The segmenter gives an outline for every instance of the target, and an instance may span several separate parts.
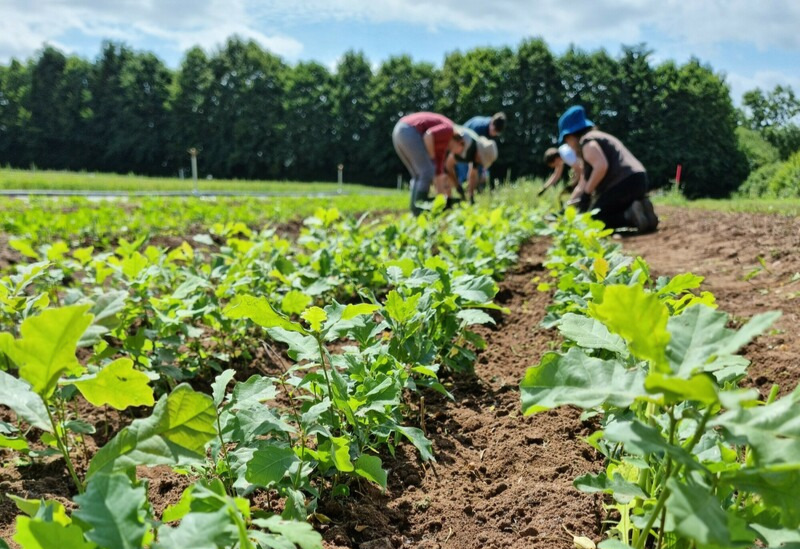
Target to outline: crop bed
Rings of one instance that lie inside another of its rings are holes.
[[[572,483],[577,476],[602,474],[605,456],[583,440],[601,427],[598,417],[553,401],[534,415],[524,415],[520,402],[520,383],[528,369],[563,346],[560,330],[540,326],[552,312],[555,282],[550,279],[549,237],[539,236],[522,245],[516,263],[496,269],[497,287],[488,287],[480,269],[468,270],[454,299],[454,310],[470,311],[482,305],[494,321],[467,312],[458,317],[473,322],[454,331],[436,356],[440,371],[416,380],[428,384],[411,393],[407,384],[398,409],[404,420],[394,414],[383,419],[398,428],[418,429],[430,442],[430,448],[414,432],[400,443],[399,435],[374,437],[362,446],[358,421],[351,422],[343,404],[337,404],[341,419],[331,418],[338,437],[314,427],[320,445],[294,449],[295,453],[320,452],[311,462],[321,469],[311,481],[290,486],[247,475],[272,488],[250,496],[250,509],[273,511],[291,519],[287,501],[299,485],[308,495],[327,490],[308,510],[308,519],[322,536],[326,547],[378,549],[416,547],[430,549],[449,547],[573,547],[573,534],[600,541],[618,514],[608,510],[609,496],[578,491]],[[675,208],[661,208],[662,226],[656,234],[621,240],[625,254],[643,256],[650,266],[652,279],[688,271],[706,278],[701,289],[713,291],[719,309],[731,313],[730,328],[738,328],[755,314],[780,309],[784,315],[742,351],[753,363],[741,385],[754,387],[767,399],[775,382],[781,386],[772,396],[788,397],[800,377],[800,347],[795,336],[800,313],[800,260],[794,253],[800,246],[800,226],[795,218],[742,214],[722,214]],[[6,450],[0,477],[0,491],[35,500],[42,498],[62,503],[68,513],[75,510],[75,486],[61,458],[51,456],[17,468]],[[94,430],[84,456],[77,446],[74,455],[79,477],[88,472],[85,460],[127,426],[148,416],[149,410],[139,407],[118,411],[77,400],[79,416]],[[303,312],[302,322],[295,312],[280,320],[260,318],[257,311],[222,313],[217,322],[231,317],[244,338],[262,333],[247,318],[266,328],[300,326],[305,337],[315,337],[328,348],[321,351],[323,365],[344,346],[334,338],[324,339],[318,319],[304,305],[283,310]],[[137,466],[136,478],[147,480],[147,498],[154,518],[178,503],[191,478],[163,465]],[[279,379],[294,362],[282,345],[291,339],[285,335],[235,362],[239,371],[234,381],[243,382],[252,373]],[[393,332],[408,328],[397,305],[386,305],[384,291],[375,286],[378,306],[350,310],[353,319],[374,312],[393,320]],[[20,510],[12,500],[0,498],[0,538],[10,540]],[[0,268],[7,269],[21,260],[18,243],[13,250],[0,240]],[[323,457],[328,440],[349,446],[350,457]],[[312,371],[310,383],[318,383],[316,398],[339,393]],[[213,379],[202,373],[190,381],[197,391],[210,392]],[[395,284],[408,303],[419,291],[416,281],[405,287],[398,279]],[[221,468],[219,459],[216,472],[205,470],[201,477],[235,480]],[[320,241],[312,226],[311,236],[297,226],[289,236]],[[218,234],[204,253],[225,253]],[[287,538],[314,546],[302,529]],[[342,301],[348,288],[329,287],[327,291]],[[334,222],[325,212],[317,212],[317,226]],[[351,458],[359,472],[342,481]],[[0,419],[12,425],[16,418],[7,408]],[[229,241],[245,250],[249,247],[231,232]],[[439,253],[456,244],[446,239],[437,243]],[[282,392],[276,397],[279,406],[293,405]],[[275,536],[288,526],[269,523]],[[372,460],[376,459],[387,475],[383,481]],[[135,330],[126,330],[132,341],[125,349],[134,349]],[[436,461],[419,458],[431,449]],[[548,233],[534,222],[528,230]],[[225,402],[235,405],[235,388]],[[238,451],[232,441],[225,441],[231,453]],[[181,245],[171,237],[161,245]],[[185,338],[174,349],[185,352]],[[591,266],[596,275],[608,267]],[[460,337],[470,345],[452,345]],[[474,351],[474,375],[468,364]],[[210,454],[224,456],[218,445]],[[408,278],[410,267],[398,264]],[[325,309],[331,317],[343,312]],[[471,298],[476,293],[493,301]],[[449,326],[445,311],[441,327]],[[165,536],[177,535],[164,526]],[[499,218],[490,218],[500,231]],[[126,337],[118,332],[105,337]]]

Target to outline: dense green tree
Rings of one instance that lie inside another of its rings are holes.
[[[291,180],[310,181],[320,181],[331,180],[334,176],[337,162],[331,146],[334,133],[333,77],[325,66],[318,63],[310,62],[298,64],[288,72],[286,94],[286,119],[283,148],[285,152],[283,170],[284,176]]]
[[[12,60],[8,67],[0,67],[0,163],[21,167],[28,166],[35,161],[27,129],[31,118],[29,104],[31,81],[31,71],[23,64],[16,60]]]
[[[248,178],[280,178],[280,170],[287,156],[280,146],[284,142],[282,132],[284,128],[283,116],[285,67],[278,58],[265,52],[253,41],[244,41],[235,37],[228,41],[225,47],[210,59],[212,79],[204,102],[210,131],[204,146],[204,164],[213,175],[221,177]]]
[[[661,140],[648,149],[648,169],[651,180],[656,184],[664,184],[674,171],[677,164],[682,164],[682,189],[687,196],[693,198],[704,196],[723,197],[734,191],[747,176],[747,159],[739,148],[735,132],[736,116],[727,84],[708,67],[694,59],[679,68],[672,63],[665,63],[656,70],[661,92],[657,102],[662,108],[662,114],[657,116],[653,125],[654,130]]]
[[[796,98],[793,90],[789,87],[777,85],[772,91],[765,93],[759,88],[746,92],[743,96],[742,102],[747,111],[746,122],[752,129],[761,129],[766,127],[787,126],[800,112],[800,100]]]
[[[335,76],[333,93],[335,118],[332,144],[337,164],[342,163],[348,174],[347,181],[371,182],[369,168],[373,147],[368,141],[369,134],[370,92],[373,77],[371,67],[363,52],[348,51],[338,63]]]
[[[589,53],[577,49],[573,46],[568,49],[565,54],[556,60],[563,89],[564,108],[575,105],[583,105],[594,122],[603,128],[619,114],[620,105],[615,101],[619,94],[619,83],[617,79],[617,62],[604,49]],[[553,115],[553,134],[555,135],[559,112]]]
[[[169,131],[169,116],[168,103],[172,78],[172,74],[154,54],[145,53],[133,55],[124,66],[121,74],[122,102],[121,122],[126,131],[117,137],[118,144],[126,153],[126,170],[138,173],[174,173],[167,142]]]
[[[175,173],[179,166],[188,167],[188,147],[200,149],[200,172],[218,177],[254,178],[333,179],[337,163],[345,164],[345,180],[392,186],[402,169],[389,138],[396,120],[406,113],[423,110],[439,111],[461,124],[474,115],[506,111],[509,123],[499,142],[500,156],[493,169],[494,177],[542,175],[541,153],[555,141],[558,115],[569,105],[582,104],[599,127],[620,137],[645,164],[654,185],[667,184],[679,162],[684,166],[685,191],[691,196],[728,194],[751,168],[735,131],[737,122],[724,81],[696,60],[678,68],[673,62],[654,66],[644,45],[624,48],[617,58],[601,50],[587,53],[573,47],[557,58],[540,39],[525,40],[516,48],[481,48],[448,54],[441,69],[400,56],[388,59],[374,72],[362,52],[345,53],[333,74],[317,63],[300,63],[291,68],[253,42],[233,37],[219,50],[208,55],[198,48],[189,49],[178,71],[170,71],[153,54],[133,52],[122,44],[107,43],[92,63],[47,47],[32,61],[0,66],[0,163],[150,174]],[[800,147],[800,128],[794,124],[799,107],[791,89],[779,87],[767,94],[756,89],[746,97],[741,123],[754,128],[785,157]]]
[[[189,149],[194,148],[199,151],[201,158],[205,159],[204,146],[211,131],[209,123],[206,102],[213,79],[208,58],[201,48],[195,47],[186,52],[176,77],[171,106],[171,124],[170,153],[179,168],[183,168],[188,175],[190,164]]]
[[[133,57],[133,51],[122,45],[109,42],[104,44],[100,57],[95,64],[90,83],[92,118],[89,128],[90,134],[90,153],[95,160],[93,168],[102,171],[126,173],[128,166],[129,145],[126,133],[132,129],[126,126],[125,112],[126,94],[123,82],[123,74],[125,66]]]
[[[519,47],[514,58],[514,64],[510,72],[510,77],[503,89],[503,108],[508,118],[508,126],[503,138],[503,151],[497,165],[513,166],[512,173],[544,175],[549,169],[542,161],[543,152],[555,143],[557,136],[557,121],[559,114],[565,109],[564,90],[556,60],[542,39],[525,40]]]

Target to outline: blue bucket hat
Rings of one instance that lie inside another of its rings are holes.
[[[582,106],[578,105],[571,107],[564,112],[559,119],[558,125],[559,135],[558,143],[562,143],[567,135],[578,132],[579,131],[594,126],[593,122],[586,119],[585,111]]]

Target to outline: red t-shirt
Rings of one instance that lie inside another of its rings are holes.
[[[443,173],[444,169],[444,161],[449,143],[453,136],[453,129],[454,123],[446,117],[440,114],[429,112],[417,112],[403,117],[399,120],[413,127],[422,135],[429,131],[433,135],[435,153],[434,160],[437,175]]]

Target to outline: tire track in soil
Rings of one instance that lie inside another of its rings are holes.
[[[538,327],[552,295],[538,292],[530,279],[544,272],[542,264],[548,244],[542,240],[526,243],[520,251],[520,262],[503,280],[496,301],[511,310],[495,327],[483,331],[488,348],[479,354],[475,377],[462,376],[451,379],[454,402],[432,393],[425,396],[426,426],[437,460],[434,464],[421,465],[415,449],[406,443],[397,449],[396,459],[384,458],[384,465],[390,469],[387,495],[362,485],[359,499],[343,503],[330,503],[320,510],[337,524],[324,532],[327,547],[356,547],[364,549],[385,549],[405,547],[424,549],[458,548],[515,549],[542,547],[557,549],[574,546],[562,527],[598,540],[602,517],[600,497],[581,493],[571,485],[575,477],[600,467],[598,456],[582,439],[594,430],[579,420],[580,411],[566,408],[522,418],[518,385],[527,367],[536,364],[557,338],[557,332]]]
[[[661,222],[657,233],[623,240],[623,247],[627,254],[643,256],[650,265],[654,275],[673,275],[688,271],[706,277],[701,288],[715,293],[719,309],[731,314],[736,326],[758,313],[779,309],[784,313],[771,329],[745,348],[743,354],[752,361],[745,384],[756,387],[765,397],[774,383],[780,384],[780,394],[785,395],[794,390],[800,378],[800,340],[797,336],[800,323],[800,280],[791,281],[800,271],[800,218],[779,215],[713,212],[699,209],[656,206]],[[744,277],[758,268],[762,269],[747,282]],[[763,258],[767,268],[760,266],[759,257]]]

